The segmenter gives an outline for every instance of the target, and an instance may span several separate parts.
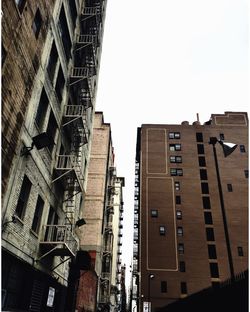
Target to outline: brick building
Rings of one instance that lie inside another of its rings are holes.
[[[92,132],[92,126],[95,109],[95,100],[101,52],[106,5],[105,0],[54,0],[50,1],[2,0],[2,23],[2,274],[2,310],[57,311],[64,311],[66,294],[68,289],[70,266],[80,249],[78,233],[84,222],[81,214],[84,207]],[[67,308],[70,312],[73,306],[68,305]]]
[[[143,125],[138,129],[136,159],[136,173],[134,234],[133,281],[133,299],[137,306],[138,311],[150,309],[155,312],[159,308],[210,287],[216,287],[222,282],[230,278],[235,280],[235,276],[248,269],[248,120],[247,113],[237,112],[225,112],[225,114],[213,114],[208,122],[202,126],[198,120],[191,125],[187,122],[177,125]],[[228,157],[228,149],[222,142],[230,142],[238,145]]]
[[[111,125],[103,122],[103,113],[96,111],[95,115],[93,129],[93,137],[90,157],[88,183],[85,200],[85,208],[82,215],[86,222],[85,226],[79,229],[80,244],[82,252],[85,252],[85,257],[90,260],[89,265],[89,269],[94,275],[100,277],[96,283],[86,284],[86,287],[79,287],[77,298],[77,307],[81,312],[85,304],[81,299],[88,290],[92,289],[96,294],[92,307],[89,311],[96,311],[97,307],[100,310],[118,311],[121,300],[120,295],[121,287],[120,283],[121,275],[121,257],[122,235],[123,205],[123,196],[122,189],[124,186],[124,178],[116,176],[116,169],[114,165],[114,154],[111,135]],[[80,281],[85,279],[84,271],[81,274]]]

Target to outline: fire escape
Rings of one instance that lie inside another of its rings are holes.
[[[104,305],[110,302],[111,284],[112,259],[113,245],[113,224],[114,204],[113,197],[115,193],[115,182],[116,172],[114,167],[110,167],[108,176],[107,197],[107,203],[105,209],[105,220],[104,227],[103,242],[102,265],[101,281],[100,288],[100,294],[99,303]]]
[[[140,175],[139,166],[139,162],[136,161],[135,166],[135,183],[134,204],[134,226],[133,247],[133,262],[132,277],[134,281],[133,287],[132,290],[132,300],[137,300],[138,298],[138,275],[139,269],[138,265],[139,249],[139,241],[138,243],[139,237],[139,200],[140,196],[139,189],[140,180],[139,179]]]
[[[64,192],[63,209],[65,213],[65,225],[45,225],[45,237],[39,242],[42,249],[42,255],[40,259],[50,254],[56,256],[75,256],[78,248],[78,244],[73,232],[76,215],[76,195],[84,192],[84,180],[83,163],[84,159],[83,155],[84,149],[84,145],[88,143],[89,138],[88,119],[89,114],[88,110],[93,108],[93,103],[97,62],[98,57],[99,37],[103,11],[104,9],[103,0],[87,0],[80,17],[80,34],[76,35],[76,40],[74,48],[74,65],[71,70],[69,80],[69,100],[63,109],[62,127],[67,137],[71,139],[70,147],[67,151],[61,150],[55,161],[54,176],[52,183],[62,188]]]

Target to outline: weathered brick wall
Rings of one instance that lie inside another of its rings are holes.
[[[47,33],[52,10],[55,0],[47,1],[40,0],[34,1],[27,1],[21,15],[14,1],[6,0],[2,0],[2,7],[3,16],[2,23],[2,45],[5,52],[6,56],[2,65],[2,195],[4,195],[8,181],[13,158],[17,152],[17,147],[20,142],[20,131],[23,124],[27,108],[31,95],[34,78],[39,67],[41,55]],[[38,6],[42,17],[42,26],[38,38],[36,39],[32,26],[35,14]]]

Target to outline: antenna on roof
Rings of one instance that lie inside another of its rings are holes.
[[[200,122],[199,117],[199,113],[195,114],[197,115],[197,122]]]

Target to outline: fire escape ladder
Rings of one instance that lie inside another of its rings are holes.
[[[97,5],[99,6],[90,7],[86,6],[83,8],[82,15],[82,20],[80,21],[85,21],[90,19],[93,18],[94,18],[96,25],[99,25],[101,23],[102,7],[101,5]]]

